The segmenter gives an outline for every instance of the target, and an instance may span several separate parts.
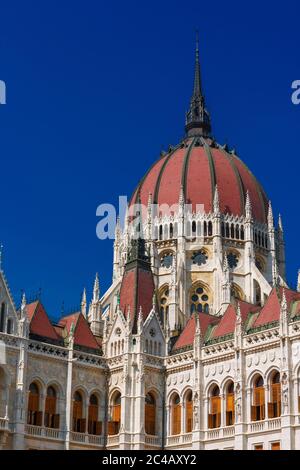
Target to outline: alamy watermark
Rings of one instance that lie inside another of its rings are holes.
[[[150,204],[144,205],[140,203],[128,204],[127,196],[119,196],[119,206],[118,211],[112,204],[106,203],[101,204],[97,207],[96,214],[100,219],[96,227],[96,235],[101,240],[109,239],[114,240],[116,236],[117,223],[122,232],[126,227],[131,239],[143,238],[152,239],[162,239],[167,229],[170,238],[176,238],[179,234],[188,236],[193,238],[200,235],[198,230],[197,223],[192,216],[193,213],[204,213],[204,204],[197,204],[193,208],[191,204],[183,204],[176,203],[172,205],[164,204]],[[211,218],[204,221],[202,236],[206,234],[210,236],[212,229],[212,220]],[[165,222],[153,224],[156,218],[161,219],[165,216],[169,219],[168,227]],[[180,220],[184,220],[182,225]]]
[[[0,105],[2,105],[6,104],[6,85],[4,81],[2,80],[0,80]]]
[[[292,103],[295,105],[300,105],[300,80],[294,80],[292,84],[292,89],[294,90],[291,96]]]

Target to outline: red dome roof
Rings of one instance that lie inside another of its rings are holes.
[[[149,196],[151,192],[153,202],[160,206],[164,204],[171,205],[178,204],[181,186],[183,188],[186,204],[191,204],[194,211],[197,204],[203,204],[205,213],[212,212],[215,187],[217,185],[218,189],[221,212],[240,216],[245,214],[244,210],[247,190],[251,201],[253,218],[260,222],[266,223],[268,210],[268,200],[261,186],[247,167],[233,152],[229,153],[227,149],[215,143],[211,138],[196,137],[183,140],[179,145],[165,154],[153,165],[140,182],[131,199],[131,204],[138,202],[139,196],[142,204],[147,206]]]

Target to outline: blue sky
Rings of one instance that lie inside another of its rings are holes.
[[[42,287],[42,299],[51,316],[59,316],[63,300],[66,310],[79,303],[83,286],[91,292],[95,271],[99,272],[102,292],[110,285],[112,271],[112,241],[99,241],[96,237],[96,207],[103,202],[116,203],[119,194],[130,195],[139,180],[163,148],[177,143],[183,135],[184,117],[192,89],[195,29],[199,28],[202,77],[208,107],[212,117],[213,133],[217,140],[236,148],[240,156],[260,180],[272,201],[275,214],[282,213],[287,247],[288,278],[294,283],[300,266],[299,231],[300,109],[291,102],[291,83],[300,78],[299,48],[300,40],[300,3],[292,0],[279,5],[254,1],[250,2],[153,1],[149,2],[127,1],[17,1],[11,0],[0,5],[0,79],[5,80],[7,88],[7,104],[0,107],[1,208],[0,239],[4,246],[3,265],[17,303],[23,288],[30,296]]]

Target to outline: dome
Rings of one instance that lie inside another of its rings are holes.
[[[185,125],[186,137],[178,146],[169,149],[168,153],[162,155],[160,159],[151,167],[139,184],[130,202],[130,206],[141,201],[143,206],[147,206],[150,192],[152,196],[152,202],[158,205],[158,213],[162,215],[171,211],[162,205],[170,206],[178,204],[182,187],[185,204],[191,204],[193,212],[198,204],[203,206],[198,209],[208,213],[213,211],[213,201],[216,187],[217,185],[221,213],[236,216],[245,215],[245,206],[247,191],[250,198],[253,219],[262,223],[267,223],[268,205],[268,200],[262,188],[248,168],[238,157],[234,151],[229,152],[226,145],[222,146],[216,143],[211,133],[212,126],[210,116],[205,106],[205,101],[202,89],[200,69],[198,37],[197,39],[195,63],[194,86],[189,108],[186,114]]]
[[[177,146],[162,156],[149,170],[139,184],[132,197],[130,205],[138,202],[139,198],[143,206],[147,206],[149,196],[151,192],[153,203],[158,204],[160,213],[164,215],[164,205],[172,206],[178,204],[181,189],[182,187],[186,205],[191,203],[192,211],[196,211],[196,205],[203,204],[203,208],[206,213],[213,212],[213,201],[216,184],[218,189],[220,208],[221,213],[237,216],[245,215],[245,204],[247,191],[251,200],[253,218],[258,222],[267,223],[268,200],[261,186],[248,168],[238,157],[234,152],[229,152],[225,146],[220,146],[211,137],[196,136],[185,139]]]

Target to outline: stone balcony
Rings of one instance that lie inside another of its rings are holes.
[[[28,423],[25,427],[25,434],[32,437],[50,440],[61,441],[65,441],[66,432],[59,429],[49,428],[42,426],[28,425]],[[103,435],[91,435],[86,433],[70,432],[70,442],[73,443],[80,444],[88,446],[92,446],[103,447],[104,443],[104,439]]]
[[[190,445],[192,442],[192,433],[184,433],[180,434],[171,436],[168,436],[166,440],[166,447],[174,447],[181,446],[185,447]]]

